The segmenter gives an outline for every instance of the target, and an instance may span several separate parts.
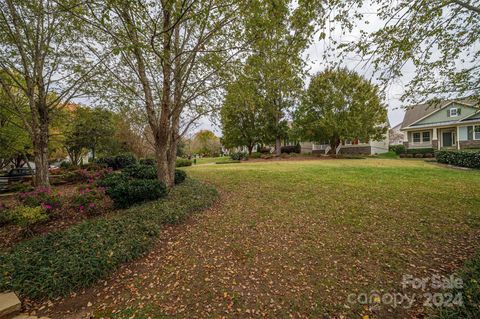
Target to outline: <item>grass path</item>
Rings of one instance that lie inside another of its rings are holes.
[[[478,246],[480,219],[480,172],[448,169],[420,161],[369,159],[360,160],[300,161],[198,166],[187,169],[190,175],[217,186],[221,192],[221,199],[215,207],[195,217],[185,225],[168,229],[153,251],[146,258],[125,267],[109,280],[88,291],[54,305],[52,317],[65,318],[65,311],[84,305],[83,313],[93,312],[106,318],[165,318],[234,318],[257,317],[282,318],[361,316],[399,318],[420,316],[425,310],[417,303],[413,310],[385,307],[371,309],[347,301],[349,294],[373,291],[396,292],[401,290],[400,283],[404,274],[426,277],[435,274],[449,274],[462,265]]]

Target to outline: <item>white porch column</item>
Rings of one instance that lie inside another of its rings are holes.
[[[456,128],[456,138],[457,150],[460,150],[460,128],[458,125]]]
[[[408,131],[403,131],[403,142],[408,142]]]
[[[437,128],[433,128],[432,140],[433,141],[431,142],[436,141],[437,145],[435,146],[437,146],[437,150],[440,150],[440,142],[438,138],[438,130]]]

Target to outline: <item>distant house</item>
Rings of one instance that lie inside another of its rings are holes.
[[[400,123],[389,130],[389,145],[402,145],[404,141],[404,135],[405,135],[403,131],[401,131],[402,126],[402,122]]]
[[[384,153],[388,152],[389,144],[389,138],[387,133],[382,140],[378,141],[371,140],[363,141],[359,139],[349,140],[345,140],[341,141],[333,152],[335,154],[366,154],[371,155]],[[331,153],[331,147],[327,140],[324,142],[317,143],[315,142],[304,142],[300,143],[301,147],[301,153],[324,154]]]
[[[473,100],[465,99],[442,101],[435,103],[428,103],[411,106],[407,108],[401,129],[404,134],[404,139],[403,143],[407,149],[420,148],[433,148],[434,150],[447,149],[455,149],[480,148],[480,111],[478,103]]]

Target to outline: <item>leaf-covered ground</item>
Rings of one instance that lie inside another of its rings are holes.
[[[478,248],[480,229],[480,172],[447,168],[415,160],[367,159],[363,160],[295,161],[196,166],[188,169],[189,175],[217,186],[221,194],[219,202],[203,214],[195,215],[187,224],[168,228],[151,253],[141,260],[124,267],[108,280],[100,283],[94,288],[63,300],[46,303],[40,313],[46,313],[55,318],[78,318],[92,312],[99,318],[239,318],[258,317],[281,318],[356,318],[366,316],[370,318],[390,318],[421,317],[430,310],[422,308],[422,298],[411,309],[395,308],[387,306],[371,307],[347,301],[350,294],[377,292],[402,292],[401,281],[404,274],[430,278],[434,274],[451,275]]]

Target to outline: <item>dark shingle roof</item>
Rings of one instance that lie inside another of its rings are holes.
[[[458,102],[472,106],[476,104],[475,100],[469,99],[458,99],[454,100],[447,100],[432,102],[427,102],[427,103],[410,106],[407,107],[406,110],[403,122],[402,123],[402,128],[406,127],[417,121],[422,118],[444,107],[448,104],[452,102]]]

